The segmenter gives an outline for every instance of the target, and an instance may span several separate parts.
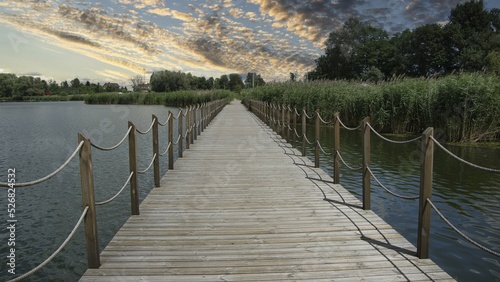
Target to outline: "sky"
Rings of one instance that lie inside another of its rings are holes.
[[[116,82],[124,86],[130,83],[130,78],[139,75],[149,78],[152,72],[162,70],[180,71],[198,76],[219,77],[223,74],[238,73],[244,76],[249,72],[257,72],[267,81],[288,79],[291,71],[302,75],[316,67],[314,60],[324,53],[324,43],[330,32],[340,29],[348,18],[357,17],[391,33],[412,29],[424,24],[447,21],[450,11],[462,0],[230,0],[186,1],[137,0],[88,1],[84,0],[0,0],[0,72],[36,76],[46,80],[69,81],[77,77],[83,82]],[[487,8],[500,8],[500,0],[484,0]]]

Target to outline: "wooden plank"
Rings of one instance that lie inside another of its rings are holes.
[[[233,102],[221,112],[175,164],[176,169],[167,172],[160,182],[160,186],[153,189],[140,206],[141,214],[130,217],[101,254],[101,268],[87,271],[80,281],[276,281],[280,280],[351,281],[367,280],[396,281],[454,281],[429,259],[419,260],[415,255],[417,249],[372,211],[362,210],[362,203],[340,185],[332,183],[332,178],[308,160],[237,103]]]

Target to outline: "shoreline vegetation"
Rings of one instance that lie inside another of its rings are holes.
[[[336,81],[324,81],[271,83],[261,87],[244,90],[242,94],[244,99],[253,99],[262,101],[287,105],[301,109],[305,107],[309,114],[319,109],[324,120],[332,119],[335,112],[339,112],[341,120],[348,126],[356,127],[366,115],[371,117],[372,124],[378,132],[396,134],[419,134],[429,127],[435,127],[435,137],[441,140],[449,142],[467,142],[500,141],[500,76],[475,73],[463,73],[437,78],[407,78],[374,84],[362,82],[340,80]]]
[[[45,102],[68,101],[85,101],[86,104],[125,104],[148,105],[160,105],[178,107],[194,104],[202,103],[222,99],[232,99],[235,93],[227,90],[208,90],[206,91],[181,91],[165,93],[160,93],[150,92],[146,93],[142,92],[122,93],[107,93],[85,94],[63,95],[38,96],[6,97],[0,98],[0,102]]]

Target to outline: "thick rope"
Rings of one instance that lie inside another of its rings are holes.
[[[179,142],[182,136],[180,135],[182,134],[178,134],[178,138],[177,139],[174,143],[174,145],[177,145]]]
[[[297,130],[295,128],[293,129],[295,134],[298,138],[302,137],[302,136],[298,134]]]
[[[155,120],[154,118],[149,128],[144,132],[143,132],[138,129],[135,130],[140,134],[144,135],[150,132],[153,127],[154,123],[157,121],[155,117]]]
[[[325,124],[327,124],[327,125],[332,123],[332,121],[327,122],[324,120],[323,119],[319,113],[318,112],[318,116],[321,122]]]
[[[311,119],[314,117],[312,116],[307,115],[307,112],[304,110],[303,111],[304,116],[305,115],[307,119]]]
[[[103,205],[108,203],[112,201],[122,193],[122,192],[128,184],[129,184],[134,173],[135,172],[130,172],[130,174],[127,180],[120,190],[112,197],[110,199],[100,202],[96,202],[95,205]]]
[[[182,110],[179,110],[177,116],[178,117],[174,117],[174,120],[178,120],[182,112]]]
[[[329,155],[324,149],[321,144],[319,140],[316,141],[320,149],[325,155]]]
[[[494,169],[480,166],[472,163],[461,158],[457,156],[447,149],[441,144],[432,136],[429,137],[443,150],[451,156],[459,161],[464,163],[468,165],[482,170],[496,173],[500,173],[500,170],[498,169]]]
[[[294,106],[294,111],[296,116],[300,116],[300,114]]]
[[[467,241],[477,247],[485,251],[498,257],[500,257],[500,253],[494,251],[485,247],[473,240],[462,232],[451,223],[437,208],[428,197],[426,200],[436,212],[440,217],[450,228],[456,232]]]
[[[23,187],[35,185],[43,182],[51,178],[57,174],[67,166],[71,160],[75,157],[82,147],[85,141],[81,141],[78,146],[69,158],[56,170],[52,173],[42,178],[28,182],[22,183],[16,183],[13,185],[17,188],[18,187]],[[0,182],[0,187],[8,187],[12,186],[12,183]]]
[[[66,245],[76,232],[78,228],[82,222],[90,206],[86,206],[81,215],[77,223],[71,232],[66,239],[59,247],[55,252],[44,261],[34,268],[28,272],[22,275],[11,280],[8,282],[19,281],[31,275],[37,271],[42,268],[52,260]]]
[[[166,155],[170,148],[172,143],[170,142],[169,142],[167,147],[165,151],[164,152],[159,155],[162,156]]]
[[[156,157],[156,152],[153,156],[153,157],[150,163],[146,169],[141,171],[138,171],[139,174],[143,174],[147,172],[151,167],[153,164]]]
[[[306,135],[304,134],[303,136],[307,143],[311,145],[315,144],[314,143],[309,141]]]
[[[421,136],[420,136],[416,138],[409,140],[405,140],[401,141],[393,140],[387,138],[383,136],[374,129],[371,125],[372,124],[367,123],[368,127],[379,137],[384,140],[391,143],[398,144],[404,144],[414,142],[419,140],[423,137]]]
[[[159,120],[158,123],[160,126],[164,126],[168,124],[169,121],[172,116],[170,115],[169,115],[166,121],[164,122],[166,123],[161,123]]]
[[[361,124],[354,128],[348,127],[345,125],[339,117],[337,117],[339,121],[339,122],[343,128],[348,130],[350,131],[354,131],[360,129],[362,125]]]
[[[346,163],[344,159],[342,157],[340,153],[340,151],[336,150],[336,152],[338,155],[340,159],[345,166],[351,170],[359,171],[362,170],[362,167],[355,168]]]
[[[121,145],[126,139],[129,135],[131,131],[132,127],[129,127],[128,131],[127,132],[124,137],[123,137],[119,143],[112,147],[106,148],[108,147],[102,147],[95,144],[91,142],[91,145],[95,148],[102,151],[110,151],[115,149]]]
[[[374,179],[385,191],[394,196],[402,199],[409,200],[414,200],[419,199],[419,196],[410,197],[408,196],[403,196],[395,193],[391,191],[380,182],[373,173],[371,169],[368,166],[367,168],[371,175]]]

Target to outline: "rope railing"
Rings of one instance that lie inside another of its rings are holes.
[[[157,121],[158,120],[154,119],[153,120],[149,128],[145,131],[144,132],[139,130],[140,129],[136,129],[137,133],[142,134],[140,135],[144,135],[148,133],[152,130],[153,126]]]
[[[157,155],[155,154],[154,154],[152,159],[150,163],[147,168],[143,170],[139,170],[138,172],[139,174],[143,174],[147,172],[151,167],[153,164],[155,160]]]
[[[9,282],[20,281],[23,279],[28,277],[45,266],[47,264],[63,249],[72,238],[81,224],[86,215],[88,210],[89,210],[89,206],[86,206],[81,215],[78,221],[70,233],[60,246],[45,260],[37,266],[31,270],[22,275],[11,280],[9,280]]]
[[[106,147],[95,144],[81,133],[78,134],[78,146],[65,162],[53,172],[42,178],[28,182],[10,183],[0,182],[0,187],[19,188],[39,184],[53,177],[67,167],[78,153],[80,161],[80,175],[83,205],[85,208],[76,225],[62,244],[57,248],[55,252],[44,261],[28,272],[9,281],[18,281],[31,275],[49,263],[64,248],[74,235],[79,226],[84,222],[86,236],[87,258],[89,268],[97,268],[101,265],[100,261],[97,231],[97,224],[95,208],[98,205],[104,205],[114,201],[130,184],[131,198],[131,215],[139,215],[138,174],[146,173],[154,164],[155,172],[155,185],[157,185],[157,175],[159,171],[159,165],[157,149],[158,141],[158,125],[164,126],[168,124],[169,140],[167,149],[163,155],[169,152],[169,169],[173,169],[173,146],[178,144],[179,152],[179,157],[182,157],[182,151],[183,147],[179,145],[182,137],[196,139],[196,135],[200,135],[209,123],[223,108],[227,102],[222,99],[213,102],[187,106],[185,114],[181,108],[175,118],[170,111],[166,122],[162,124],[157,117],[153,115],[152,123],[146,131],[140,131],[129,121],[129,126],[126,134],[117,144],[111,147]],[[94,192],[94,176],[92,160],[92,147],[104,151],[110,151],[116,149],[124,143],[128,136],[129,143],[129,160],[130,172],[126,181],[118,192],[108,200],[96,202]],[[145,170],[139,171],[137,167],[136,133],[145,135],[153,130],[153,158]],[[172,142],[174,126],[173,119],[178,119],[178,136],[176,142]],[[182,135],[182,129],[185,125],[186,135]],[[181,119],[181,114],[187,119]]]
[[[463,159],[454,154],[437,141],[434,137],[431,137],[435,144],[452,157],[461,162],[470,166],[478,169],[495,173],[500,173],[500,169],[496,169],[484,167],[470,162]]]
[[[418,196],[411,196],[413,197],[400,195],[398,194],[393,192],[389,189],[383,184],[382,184],[374,174],[372,170],[368,167],[367,169],[373,178],[379,185],[381,187],[388,193],[396,197],[407,200],[415,200],[421,198]]]
[[[314,145],[314,142],[309,141],[309,139],[308,139],[306,134],[303,134],[303,137],[306,142],[310,145]]]
[[[175,119],[173,120],[178,120],[181,114],[182,114],[182,110],[179,110],[177,116],[173,118]]]
[[[371,209],[370,204],[371,185],[369,180],[374,179],[377,184],[388,193],[396,197],[407,200],[414,200],[419,199],[419,214],[417,248],[417,257],[422,258],[429,258],[430,211],[433,207],[440,215],[443,220],[447,221],[434,206],[426,205],[426,201],[431,204],[433,167],[434,144],[436,144],[448,154],[459,161],[475,168],[494,173],[500,173],[500,169],[489,168],[477,165],[458,157],[447,149],[433,137],[433,128],[428,128],[418,137],[408,140],[392,140],[383,136],[373,128],[369,117],[364,118],[361,124],[354,128],[347,127],[336,112],[334,122],[334,139],[333,154],[334,164],[333,175],[334,183],[339,183],[339,168],[341,163],[351,170],[362,171],[362,202],[364,211]],[[395,144],[406,144],[419,141],[421,145],[420,156],[420,183],[419,196],[410,196],[400,195],[392,191],[377,178],[370,167],[370,156],[371,140],[370,135],[372,131],[383,140]],[[314,155],[316,168],[320,167],[319,162],[319,152],[329,155],[323,147],[320,141],[320,121],[326,123],[317,110],[315,115],[315,142],[311,142],[307,137],[306,131],[307,127],[307,119],[312,119],[314,116],[309,116],[303,107],[301,116],[294,106],[295,115],[301,117],[302,134],[298,134],[296,118],[291,129],[289,116],[285,119],[284,112],[279,113],[275,109],[280,108],[279,105],[250,101],[249,108],[273,130],[279,133],[281,130],[287,143],[288,131],[285,137],[284,128],[294,131],[292,148],[295,148],[296,137],[302,138],[302,156],[305,157],[307,144],[315,146]],[[362,139],[363,163],[362,167],[357,168],[350,165],[344,160],[340,152],[340,127],[352,131],[363,129]],[[498,252],[490,250],[475,242],[470,242],[474,245],[493,254],[498,256]],[[456,231],[467,240],[472,241],[451,225],[448,220],[450,227]],[[287,124],[286,128],[277,125]]]
[[[46,176],[39,179],[27,182],[21,183],[19,182],[14,184],[16,188],[23,187],[32,186],[43,182],[47,180],[48,180],[56,175],[66,167],[69,163],[77,154],[81,149],[83,146],[84,142],[82,140],[77,147],[71,155],[60,167],[50,174]],[[4,182],[0,182],[0,187],[9,187],[9,185],[13,185],[12,184]]]
[[[354,128],[346,126],[338,116],[337,119],[342,127],[347,130],[351,131],[355,131],[360,129],[362,126],[361,124]]]
[[[411,143],[419,140],[423,137],[421,136],[408,140],[404,140],[398,141],[400,140],[395,140],[389,139],[385,137],[379,133],[372,127],[370,123],[367,123],[368,127],[370,128],[372,132],[374,132],[377,136],[385,141],[395,144],[402,144]]]
[[[99,150],[104,151],[110,151],[115,149],[119,147],[126,139],[129,135],[131,131],[132,127],[129,127],[127,132],[123,138],[115,145],[111,147],[102,147],[95,144],[91,142],[92,147],[93,147]]]
[[[358,171],[362,170],[362,167],[356,167],[358,168],[353,167],[346,162],[343,158],[340,152],[340,151],[337,150],[336,153],[338,154],[339,158],[346,167],[351,170]]]
[[[320,150],[324,153],[322,154],[328,155],[330,154],[326,152],[322,146],[319,140],[317,142],[316,140],[318,147],[319,145]]]
[[[327,125],[332,123],[334,121],[332,120],[327,122],[323,119],[319,113],[318,112],[318,117],[322,123]]]
[[[162,126],[166,126],[168,123],[171,117],[170,114],[167,118],[167,120],[163,123],[162,124],[159,120],[158,123],[161,127]]]
[[[161,156],[163,156],[167,154],[172,144],[172,143],[169,142],[167,147],[165,151],[164,152],[159,154]]]
[[[498,257],[500,257],[500,253],[492,250],[480,244],[472,239],[462,232],[449,221],[433,203],[429,198],[428,199],[427,197],[426,202],[431,205],[432,208],[448,226],[454,231],[467,241],[480,249]]]
[[[177,139],[174,143],[174,145],[177,145],[179,142],[182,136],[180,135],[182,134],[178,134],[178,138]]]
[[[115,199],[122,193],[125,188],[130,182],[134,173],[135,172],[130,172],[128,179],[126,181],[120,190],[112,197],[107,200],[99,202],[96,202],[95,205],[103,205],[111,202]]]
[[[300,116],[300,113],[298,112],[296,107],[294,107],[294,111],[296,116]]]
[[[314,116],[309,116],[306,111],[307,110],[303,110],[303,113],[307,119],[312,119],[313,117]]]

